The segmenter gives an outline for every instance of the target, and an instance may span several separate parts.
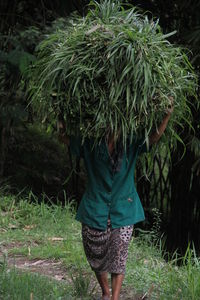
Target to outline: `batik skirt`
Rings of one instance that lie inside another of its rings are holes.
[[[97,273],[101,273],[106,272],[118,274],[123,274],[125,273],[127,257],[128,257],[128,247],[131,240],[133,229],[133,225],[116,228],[112,229],[111,225],[108,223],[108,228],[104,231],[92,228],[82,223],[82,237],[84,249],[87,259],[93,271]]]

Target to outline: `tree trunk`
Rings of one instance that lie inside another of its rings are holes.
[[[196,248],[200,242],[200,232],[199,205],[200,207],[199,185],[200,183],[197,174],[192,174],[192,166],[195,161],[194,154],[188,149],[183,157],[180,161],[180,153],[181,155],[183,150],[180,144],[178,148],[172,157],[171,182],[171,190],[170,209],[171,209],[169,222],[168,229],[168,233],[167,244],[170,250],[174,251],[178,248],[183,250],[183,254],[186,249],[189,241],[194,241]]]

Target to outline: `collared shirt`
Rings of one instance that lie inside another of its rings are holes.
[[[135,187],[134,178],[134,174],[137,156],[146,150],[146,144],[136,140],[126,146],[126,150],[123,151],[121,159],[120,168],[117,172],[114,173],[111,159],[105,139],[98,145],[94,146],[92,139],[86,139],[82,145],[79,137],[70,137],[70,143],[71,153],[84,159],[86,169],[88,177],[88,183],[77,212],[76,219],[81,222],[93,228],[104,230],[107,228],[108,217],[110,219],[112,228],[116,228],[124,226],[131,225],[144,220],[144,211]]]

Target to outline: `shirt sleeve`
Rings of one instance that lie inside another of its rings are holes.
[[[78,157],[82,157],[82,153],[83,147],[81,143],[81,138],[77,136],[70,136],[70,150],[71,154]]]

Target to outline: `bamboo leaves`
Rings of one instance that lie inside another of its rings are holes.
[[[157,127],[169,104],[169,96],[174,96],[175,114],[174,112],[176,122],[171,121],[170,126],[178,122],[189,122],[190,117],[187,95],[195,95],[196,79],[187,57],[183,50],[169,43],[166,39],[175,32],[163,35],[158,23],[150,21],[144,16],[137,12],[135,8],[125,9],[121,7],[120,1],[105,0],[98,3],[93,0],[90,4],[91,8],[85,18],[77,17],[68,24],[71,24],[67,30],[61,29],[50,35],[39,45],[37,59],[31,77],[29,86],[33,104],[40,113],[55,112],[55,117],[61,110],[65,117],[69,134],[80,134],[84,137],[94,136],[96,140],[103,137],[110,130],[115,134],[121,131],[124,145],[128,136],[139,135],[147,135],[152,129]],[[56,93],[56,100],[52,101],[52,93]],[[177,140],[177,134],[173,135]]]

